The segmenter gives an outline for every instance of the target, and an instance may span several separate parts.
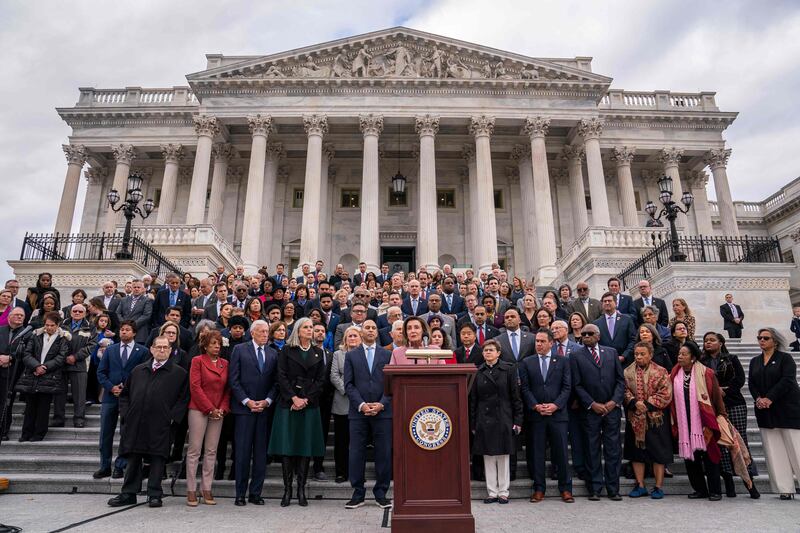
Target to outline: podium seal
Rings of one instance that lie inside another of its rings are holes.
[[[427,450],[436,450],[444,446],[448,441],[451,435],[452,429],[451,419],[446,412],[435,406],[425,406],[416,411],[411,418],[409,425],[409,431],[411,438],[418,447]]]

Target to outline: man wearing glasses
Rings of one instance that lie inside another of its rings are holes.
[[[83,304],[74,304],[70,311],[70,317],[64,320],[60,326],[62,330],[69,332],[70,350],[69,354],[66,358],[62,373],[63,391],[54,397],[54,413],[51,427],[63,427],[65,423],[65,414],[67,395],[67,387],[71,388],[74,407],[73,412],[73,427],[82,429],[85,425],[85,413],[86,393],[88,377],[87,368],[87,359],[94,349],[96,342],[96,336],[90,323],[86,318],[86,309]]]
[[[352,321],[341,323],[337,326],[334,338],[334,346],[340,346],[345,332],[349,326],[355,326],[360,329],[364,321],[368,319],[366,304],[359,302],[351,306],[349,315]],[[342,322],[345,319],[343,315]]]
[[[583,315],[587,322],[592,322],[598,318],[599,318],[602,312],[600,301],[589,296],[589,288],[588,284],[584,282],[577,283],[576,290],[577,296],[571,304],[571,312],[577,312]]]

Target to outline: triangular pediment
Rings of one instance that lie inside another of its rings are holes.
[[[233,62],[223,62],[220,66],[186,76],[191,85],[205,85],[216,82],[255,80],[274,83],[294,83],[298,80],[343,80],[368,83],[380,80],[391,82],[407,83],[411,81],[476,82],[488,83],[517,82],[528,84],[552,84],[609,86],[612,78],[593,73],[587,70],[563,64],[564,60],[534,58],[499,50],[403,27],[397,27],[270,55],[239,58]]]

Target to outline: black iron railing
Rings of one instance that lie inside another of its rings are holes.
[[[718,263],[782,263],[783,259],[778,239],[767,237],[750,237],[746,236],[739,238],[695,236],[678,237],[678,250],[687,257],[683,262]],[[672,239],[657,240],[653,238],[654,248],[635,261],[618,276],[625,290],[636,285],[643,279],[648,278],[665,266],[673,262],[674,251]]]
[[[116,260],[116,256],[123,248],[123,235],[115,233],[47,234],[30,234],[26,233],[21,250],[20,261],[108,261]],[[130,238],[128,245],[128,250],[132,256],[132,260],[144,266],[149,272],[153,272],[163,279],[163,275],[172,272],[182,275],[182,271],[151,246],[135,235]]]

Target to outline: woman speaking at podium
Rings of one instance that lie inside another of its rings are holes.
[[[406,352],[409,350],[439,349],[440,347],[432,344],[428,346],[427,342],[430,337],[428,325],[424,320],[417,316],[410,316],[405,320],[403,328],[404,346],[398,347],[393,350],[390,365],[439,364],[446,364],[444,359],[430,359],[430,363],[425,359],[413,359],[406,356]]]

